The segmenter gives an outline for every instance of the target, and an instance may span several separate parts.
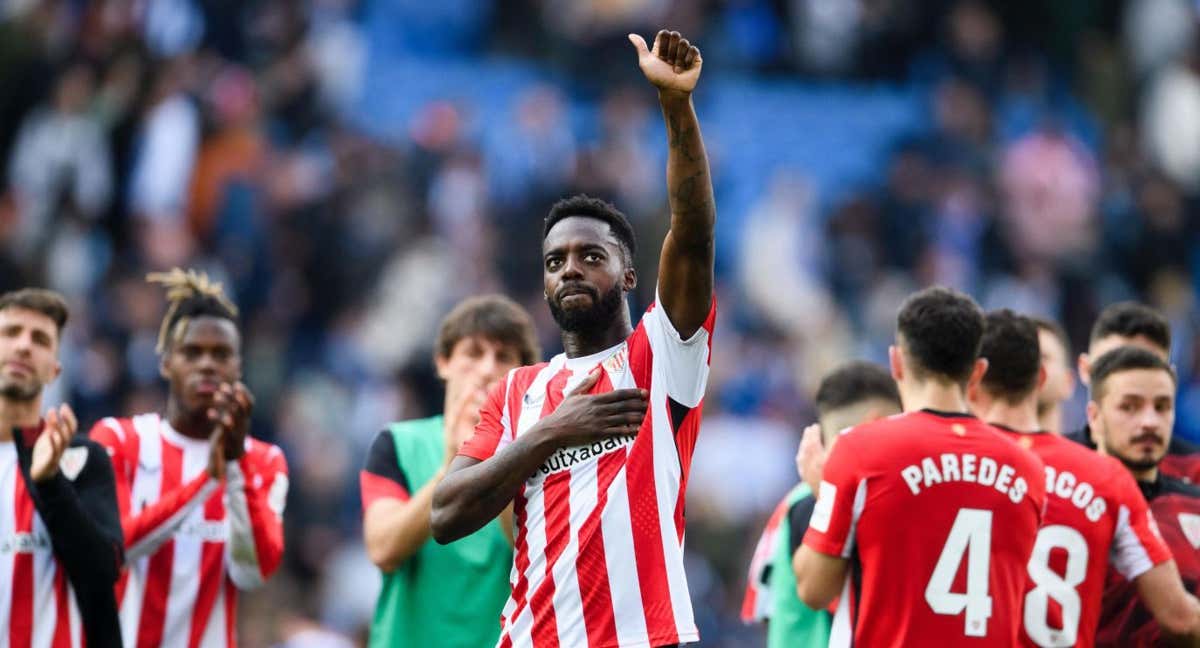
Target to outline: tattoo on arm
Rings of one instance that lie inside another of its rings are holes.
[[[693,150],[690,141],[694,135],[696,130],[695,126],[681,126],[677,116],[673,115],[668,115],[667,120],[669,139],[669,147],[683,155],[687,161],[693,163],[701,161],[702,157],[700,153]]]

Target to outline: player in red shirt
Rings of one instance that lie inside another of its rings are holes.
[[[1017,642],[1026,571],[1045,501],[1045,480],[1041,461],[965,411],[967,382],[981,378],[987,363],[977,358],[985,318],[970,297],[942,288],[932,288],[911,295],[900,310],[895,344],[890,350],[891,367],[906,413],[853,428],[839,438],[824,466],[816,508],[795,565],[799,597],[812,608],[821,609],[842,593],[830,645],[900,646],[965,644],[1008,648]]]
[[[1087,410],[1089,423],[1104,453],[1118,459],[1133,475],[1147,500],[1161,536],[1176,559],[1170,571],[1177,569],[1187,590],[1196,594],[1200,581],[1200,488],[1159,471],[1159,465],[1169,447],[1174,419],[1176,380],[1173,368],[1158,355],[1137,347],[1124,346],[1100,356],[1091,367],[1091,398]],[[1200,603],[1193,597],[1170,597],[1175,603],[1167,613],[1159,611],[1160,599],[1167,593],[1154,588],[1141,588],[1110,574],[1100,618],[1097,645],[1118,647],[1161,645],[1173,635],[1186,635],[1192,645],[1200,641]]]
[[[1031,449],[1045,462],[1047,499],[1045,515],[1029,565],[1029,583],[1026,589],[1022,640],[1026,646],[1093,646],[1109,565],[1123,578],[1132,581],[1157,618],[1166,618],[1186,608],[1188,597],[1167,547],[1157,533],[1147,505],[1131,475],[1118,460],[1100,455],[1054,433],[1038,430],[1038,389],[1046,383],[1039,355],[1038,327],[1029,319],[1006,310],[989,313],[980,355],[990,363],[982,382],[969,391],[972,409],[981,419],[1007,432],[1020,445]]]
[[[513,502],[516,531],[512,594],[503,611],[500,646],[665,646],[699,640],[683,566],[684,494],[701,415],[716,308],[713,292],[715,207],[705,151],[690,96],[702,68],[699,50],[675,32],[660,31],[651,50],[639,36],[631,35],[643,73],[657,89],[669,137],[667,171],[671,221],[661,252],[656,300],[633,328],[625,297],[636,285],[633,232],[626,218],[612,205],[582,196],[561,201],[552,208],[543,233],[543,277],[547,303],[561,329],[565,352],[544,364],[516,369],[490,394],[474,436],[463,445],[433,495],[432,536],[443,544],[476,531]]]
[[[161,374],[170,382],[166,414],[148,413],[129,418],[104,418],[93,427],[90,436],[108,449],[116,475],[117,493],[129,567],[118,588],[125,648],[191,647],[230,648],[236,645],[236,591],[260,586],[279,566],[283,549],[282,515],[288,486],[286,461],[279,447],[248,437],[251,396],[241,382],[241,339],[235,322],[237,309],[204,274],[177,270],[149,278],[166,286],[170,305],[160,333]]]
[[[1158,356],[1165,362],[1170,362],[1171,331],[1169,323],[1163,315],[1148,306],[1134,302],[1120,302],[1109,306],[1103,310],[1092,328],[1087,352],[1080,354],[1077,362],[1080,380],[1085,386],[1090,384],[1092,363],[1098,358],[1118,347],[1129,345],[1144,349]],[[1178,437],[1173,437],[1159,466],[1166,474],[1182,478],[1193,483],[1200,483],[1200,448]],[[1081,429],[1066,436],[1095,450],[1098,442],[1090,427],[1086,425]]]

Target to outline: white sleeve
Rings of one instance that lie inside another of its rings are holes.
[[[265,582],[260,567],[258,554],[253,532],[253,526],[245,491],[246,480],[238,461],[230,461],[227,465],[225,492],[229,534],[225,552],[230,578],[239,589],[248,590],[261,586]]]
[[[716,308],[714,297],[706,322],[685,341],[671,322],[656,294],[656,304],[644,314],[643,320],[655,367],[655,380],[663,380],[669,397],[687,407],[696,407],[702,399],[706,388],[709,371],[710,343]]]

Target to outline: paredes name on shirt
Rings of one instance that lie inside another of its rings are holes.
[[[966,453],[960,454],[946,453],[937,458],[924,457],[919,464],[911,464],[901,469],[901,476],[914,495],[937,484],[953,482],[966,482],[991,487],[1004,494],[1015,504],[1019,504],[1028,491],[1028,485],[1024,478],[1016,475],[1017,471],[1011,465],[998,463],[995,459],[986,456],[980,457],[974,454]]]

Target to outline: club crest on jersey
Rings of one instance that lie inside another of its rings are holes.
[[[80,446],[78,447],[72,447],[65,450],[60,460],[59,465],[61,471],[68,480],[74,481],[87,463],[88,451],[87,447]]]
[[[1200,515],[1189,513],[1178,513],[1178,519],[1181,527],[1188,540],[1194,548],[1200,549]]]
[[[610,376],[615,376],[622,373],[626,370],[628,363],[628,351],[626,347],[623,347],[607,359],[600,364]]]

